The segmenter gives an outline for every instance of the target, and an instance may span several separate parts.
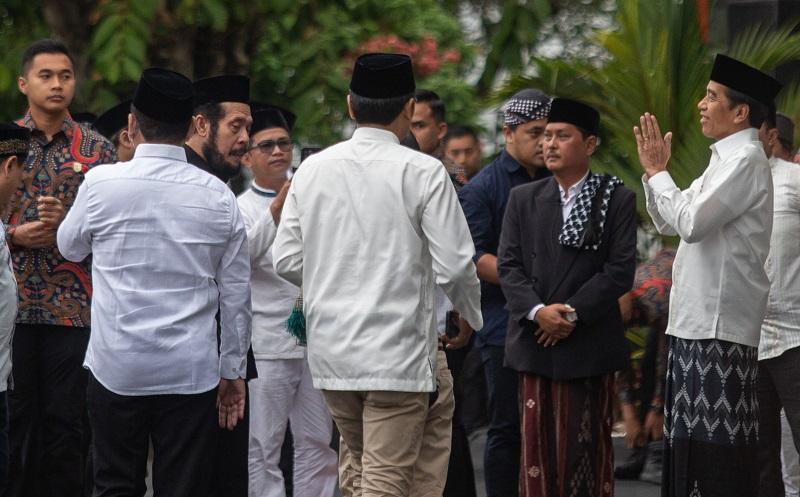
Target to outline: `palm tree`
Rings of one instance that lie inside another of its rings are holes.
[[[555,95],[580,99],[598,108],[602,116],[601,147],[594,161],[595,168],[619,176],[629,187],[638,190],[640,212],[644,212],[644,199],[640,179],[641,175],[632,128],[644,112],[655,113],[663,130],[672,130],[674,134],[670,171],[677,184],[684,187],[701,174],[707,163],[710,143],[701,133],[696,105],[704,93],[715,51],[703,41],[696,2],[676,0],[619,0],[616,30],[594,32],[594,39],[608,54],[607,60],[558,60],[535,58],[530,62],[535,66],[536,77],[512,77],[499,92],[498,97],[509,95],[524,87],[538,87]],[[792,33],[794,25],[775,30],[755,26],[735,40],[727,54],[770,72],[780,65],[800,58],[800,34]],[[800,113],[800,99],[793,97],[796,112]],[[798,82],[786,86],[796,92]]]

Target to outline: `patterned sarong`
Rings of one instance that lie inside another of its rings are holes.
[[[758,495],[758,474],[756,456],[758,429],[758,409],[756,383],[757,373],[757,348],[714,339],[692,340],[670,337],[665,398],[665,442],[663,466],[664,472],[662,497],[753,497]]]
[[[614,391],[614,374],[610,373],[602,376],[565,381],[557,381],[533,375],[521,374],[520,392],[522,431],[522,450],[520,474],[520,497],[608,497],[613,495],[614,488],[613,471],[613,450],[611,438]]]

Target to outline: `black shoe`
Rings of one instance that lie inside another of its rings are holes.
[[[662,467],[663,445],[663,441],[654,441],[647,444],[646,457],[644,466],[639,476],[640,481],[661,485],[662,481]]]
[[[614,475],[616,479],[625,480],[633,480],[638,478],[644,466],[647,453],[645,446],[640,448],[634,448],[627,460],[623,463],[615,468]]]

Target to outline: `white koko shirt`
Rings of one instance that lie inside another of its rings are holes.
[[[761,330],[761,341],[759,345],[759,360],[767,359],[779,356],[788,350],[800,346],[800,165],[775,158],[770,160],[774,190],[774,211],[770,253],[765,267],[771,283],[766,313]]]
[[[91,254],[94,291],[92,301],[92,330],[84,364],[104,387],[119,395],[190,394],[205,392],[217,386],[221,377],[233,379],[246,376],[245,358],[250,342],[250,268],[245,230],[233,192],[215,177],[186,162],[185,152],[180,146],[140,144],[131,161],[96,167],[87,173],[71,209],[58,230],[58,248],[67,260],[79,261]],[[219,309],[221,328],[221,345],[218,353],[216,315]]]
[[[308,358],[315,388],[322,389],[359,391],[380,390],[419,392],[435,390],[437,335],[434,301],[435,283],[441,286],[461,316],[475,329],[481,329],[480,288],[472,258],[475,252],[468,227],[450,178],[440,161],[400,145],[394,133],[376,128],[359,127],[349,139],[308,158],[294,176],[273,247],[273,258],[277,274],[303,286],[308,339]]]
[[[300,291],[299,287],[285,280],[276,274],[272,262],[272,247],[277,229],[270,211],[270,206],[276,193],[265,190],[254,184],[237,198],[240,210],[246,227],[251,265],[251,296],[253,319],[252,347],[256,359],[282,359],[303,358],[305,354],[305,347],[299,346],[296,339],[287,332],[286,325]]]
[[[773,208],[773,189],[769,163],[754,128],[747,128],[718,141],[711,146],[712,155],[707,170],[684,191],[678,189],[668,172],[661,172],[643,181],[648,210],[658,231],[663,234],[680,236],[681,240],[673,267],[673,282],[670,299],[668,334],[687,339],[718,339],[757,348],[769,290],[769,282],[764,266],[769,251]]]

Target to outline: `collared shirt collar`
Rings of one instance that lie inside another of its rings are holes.
[[[17,123],[21,126],[26,127],[36,134],[39,135],[44,135],[44,132],[38,128],[31,115],[30,110],[28,110],[23,118]],[[62,124],[60,131],[64,133],[68,138],[72,136],[72,130],[77,124],[68,112]]]
[[[163,144],[144,143],[137,145],[134,154],[134,158],[138,159],[148,157],[173,159],[172,160],[187,162],[186,153],[182,146]]]
[[[251,187],[254,192],[260,195],[268,197],[274,197],[278,194],[275,190],[264,188],[257,185],[254,180],[251,184]]]
[[[562,203],[566,202],[575,197],[581,190],[583,186],[589,175],[589,171],[587,169],[587,173],[576,183],[568,188],[566,193],[561,185],[557,183],[558,185],[559,192]]]
[[[513,173],[522,167],[520,163],[509,154],[507,150],[503,149],[499,158],[499,159],[504,167],[509,173]]]
[[[754,128],[751,127],[732,134],[716,142],[709,147],[720,159],[724,161],[733,154],[741,147],[751,142],[758,141],[758,131]]]
[[[397,136],[393,132],[379,128],[369,127],[359,127],[354,131],[353,136],[354,139],[363,140],[370,140],[390,142],[399,144],[400,142]]]

